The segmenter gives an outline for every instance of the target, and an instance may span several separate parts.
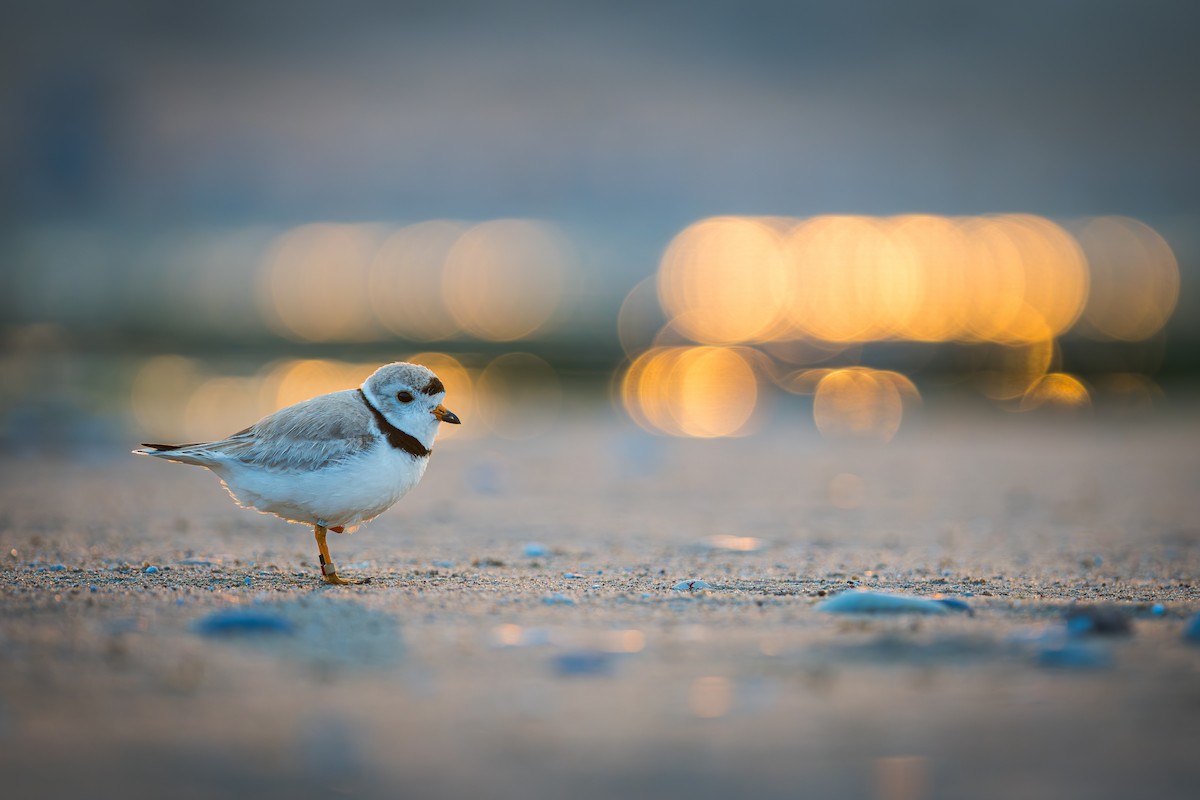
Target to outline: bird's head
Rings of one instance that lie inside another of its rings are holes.
[[[446,390],[440,379],[429,369],[421,365],[403,362],[397,362],[383,366],[366,379],[361,388],[370,403],[395,427],[419,440],[427,449],[432,447],[440,422],[460,424],[459,418],[442,404]]]

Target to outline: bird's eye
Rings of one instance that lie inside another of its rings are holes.
[[[408,391],[401,391],[397,393],[396,398],[399,402],[406,404],[412,402],[414,398],[412,394]]]

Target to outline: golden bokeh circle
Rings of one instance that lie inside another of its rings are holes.
[[[368,299],[368,272],[378,244],[380,230],[371,226],[339,224],[309,224],[287,231],[276,240],[263,266],[260,288],[260,307],[268,321],[277,332],[292,339],[314,342],[343,341],[365,341],[377,336],[374,313]]]
[[[675,237],[661,259],[658,274],[658,293],[663,309],[683,333],[694,341],[712,344],[729,344],[756,340],[771,332],[783,316],[785,304],[791,293],[778,231],[772,223],[743,217],[714,217],[692,224]]]
[[[501,219],[475,225],[458,237],[446,256],[442,285],[445,306],[461,328],[472,336],[491,341],[511,341],[527,337],[543,329],[559,309],[573,257],[565,238],[548,224],[531,220]]]
[[[1172,249],[1163,237],[1143,223],[1125,217],[1100,217],[1090,221],[1078,232],[1078,238],[1087,256],[1092,274],[1092,287],[1081,325],[1082,331],[1096,338],[1124,341],[1140,341],[1150,338],[1163,328],[1177,306],[1180,280],[1178,264]]]
[[[870,369],[857,367],[832,370],[823,377],[816,388],[814,399],[814,419],[821,434],[828,439],[860,439],[886,442],[891,440],[899,429],[904,412],[902,397],[896,382],[889,376],[883,376]]]

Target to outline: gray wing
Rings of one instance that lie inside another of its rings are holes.
[[[286,472],[318,470],[359,456],[375,445],[378,439],[373,429],[373,417],[353,390],[318,397],[280,410],[227,439],[202,445],[207,452],[259,468]]]

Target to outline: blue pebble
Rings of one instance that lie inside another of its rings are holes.
[[[575,600],[560,593],[554,593],[543,598],[543,603],[549,605],[575,605]]]
[[[557,673],[562,676],[599,676],[611,674],[614,664],[614,659],[611,654],[603,651],[592,651],[588,650],[560,654],[554,658],[554,666]]]
[[[152,565],[145,568],[144,572],[148,574],[154,574],[159,572],[159,569],[155,566]]]
[[[546,554],[546,549],[543,545],[536,543],[529,543],[524,546],[524,552],[525,556],[533,558],[545,556]]]
[[[1157,616],[1163,616],[1166,610],[1164,604],[1154,604],[1151,609],[1152,615]]]
[[[957,598],[947,597],[937,598],[935,601],[955,611],[964,612],[969,616],[974,616],[974,611],[967,602]]]
[[[247,586],[251,586],[252,584],[252,580],[248,575],[244,580],[244,584]]]
[[[58,572],[65,571],[66,567],[62,564],[54,564],[49,567],[49,571]]]
[[[92,593],[96,593],[98,592],[98,588],[95,584],[91,584],[90,586],[89,584],[89,591]]]
[[[262,634],[291,634],[294,630],[293,623],[281,616],[268,612],[233,609],[213,613],[198,621],[194,626],[195,632],[210,636],[236,636]]]

